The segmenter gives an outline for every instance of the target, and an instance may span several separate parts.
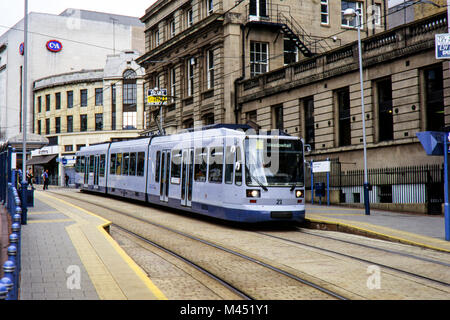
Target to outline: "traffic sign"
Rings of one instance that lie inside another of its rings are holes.
[[[154,88],[156,89],[150,89],[148,90],[147,101],[149,105],[167,105],[167,89],[158,89]]]
[[[435,37],[435,47],[436,59],[446,59],[450,58],[450,33],[445,33],[447,34],[436,34]]]

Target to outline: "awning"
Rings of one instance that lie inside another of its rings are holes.
[[[31,165],[46,164],[48,163],[57,157],[57,154],[53,154],[55,155],[36,156],[32,157],[31,159],[26,162],[26,165]]]

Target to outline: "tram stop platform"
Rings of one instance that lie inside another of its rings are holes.
[[[365,208],[352,208],[340,206],[334,206],[306,204],[306,217],[307,223],[317,228],[331,230],[354,233],[370,237],[408,244],[445,252],[450,252],[450,241],[445,241],[445,226],[444,215],[431,215],[399,212],[385,211],[373,209],[370,210],[370,215],[365,215]]]
[[[97,215],[51,195],[47,192],[36,189],[34,207],[28,209],[28,216],[27,225],[22,226],[22,238],[20,300],[166,300],[165,296],[151,281],[144,272],[120,247],[110,236],[107,231],[110,223]]]

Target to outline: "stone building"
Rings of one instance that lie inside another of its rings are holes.
[[[33,82],[45,77],[82,70],[103,69],[107,55],[117,53],[126,50],[136,50],[142,54],[144,49],[144,27],[138,18],[112,14],[73,9],[68,9],[58,15],[29,12],[28,59],[28,100],[27,127],[29,132],[34,132],[33,107]],[[23,19],[0,36],[0,141],[5,140],[22,132],[22,102],[24,57],[21,45],[24,41],[24,21]],[[48,46],[55,43],[59,42],[59,50],[54,50]]]
[[[112,55],[108,55],[104,69],[86,70],[56,75],[34,81],[34,97],[35,133],[44,136],[50,140],[50,146],[57,146],[50,151],[60,158],[73,159],[75,152],[84,146],[107,141],[134,138],[144,129],[144,93],[143,89],[144,71],[134,60],[140,55],[136,52],[130,51]],[[60,162],[59,167],[51,168],[55,176],[64,177],[64,166]],[[31,158],[30,164],[41,163]]]
[[[236,107],[236,92],[237,80],[248,79],[338,47],[354,40],[356,36],[355,23],[342,19],[342,12],[349,7],[357,9],[364,25],[362,32],[364,38],[384,30],[385,20],[385,1],[380,0],[368,1],[334,1],[330,0],[310,1],[303,1],[252,0],[248,1],[209,0],[175,1],[159,0],[149,8],[141,19],[145,24],[146,53],[136,61],[146,69],[146,88],[166,88],[171,97],[163,113],[164,125],[168,133],[184,128],[191,127],[196,123],[204,124],[237,122],[241,117]],[[155,130],[159,107],[147,109],[147,125],[150,132]]]

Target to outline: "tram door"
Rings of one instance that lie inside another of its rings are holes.
[[[89,179],[89,171],[90,157],[88,156],[85,157],[84,168],[84,181],[85,187],[87,187]]]
[[[161,154],[161,164],[160,169],[161,167],[160,180],[160,201],[168,202],[169,188],[169,182],[170,160],[170,150],[163,150]]]
[[[191,207],[192,196],[193,176],[193,169],[194,149],[187,149],[183,151],[182,170],[181,193],[181,205]]]
[[[94,159],[94,180],[93,185],[94,183],[94,189],[98,189],[99,179],[99,173],[100,161],[99,156],[95,156]]]

